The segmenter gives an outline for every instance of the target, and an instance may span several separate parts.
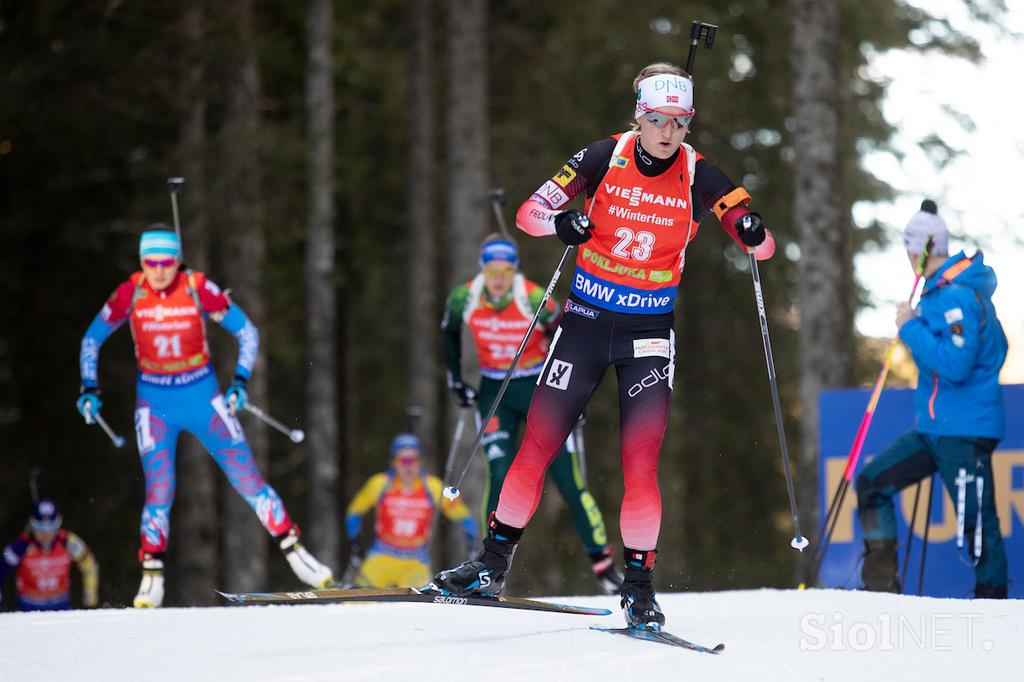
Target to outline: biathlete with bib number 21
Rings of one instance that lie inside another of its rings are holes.
[[[234,410],[244,408],[247,398],[246,384],[257,356],[259,332],[235,302],[203,274],[183,268],[181,243],[175,232],[161,229],[143,232],[140,244],[141,270],[119,285],[88,328],[81,342],[80,364],[82,388],[76,407],[89,424],[102,408],[98,386],[98,355],[105,340],[127,321],[132,333],[139,372],[136,387],[135,423],[138,448],[147,489],[140,527],[143,578],[133,604],[137,607],[160,607],[164,598],[164,558],[170,530],[170,515],[176,484],[175,457],[178,434],[184,430],[196,435],[281,549],[298,579],[317,588],[333,583],[333,572],[314,558],[300,543],[298,527],[292,522],[277,492],[261,476]],[[234,380],[223,395],[211,366],[206,333],[207,319],[216,322],[236,337],[240,345]]]
[[[659,453],[668,418],[675,358],[674,306],[688,243],[695,237],[701,220],[712,210],[738,245],[764,260],[774,253],[774,243],[760,215],[749,210],[750,196],[684,141],[694,114],[692,79],[678,67],[658,62],[642,69],[632,83],[636,98],[633,130],[591,143],[574,155],[518,209],[516,226],[533,236],[556,235],[565,245],[579,247],[566,313],[554,337],[528,412],[524,440],[508,472],[479,557],[435,576],[436,586],[452,594],[497,594],[502,590],[517,545],[541,498],[545,472],[609,367],[615,367],[619,384],[621,457],[625,484],[619,520],[626,566],[620,601],[629,626],[659,630],[666,620],[657,602],[652,580],[661,520],[661,501],[657,478]],[[585,192],[587,215],[566,205]]]

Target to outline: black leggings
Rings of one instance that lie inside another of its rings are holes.
[[[624,546],[634,550],[656,549],[661,519],[661,502],[657,479],[658,457],[668,418],[674,369],[674,314],[651,315],[618,313],[595,308],[571,298],[553,341],[530,406],[523,441],[503,485],[495,516],[502,522],[517,528],[525,527],[540,502],[546,470],[609,367],[615,366],[619,384],[620,418],[620,442],[625,488],[620,515],[620,527]]]

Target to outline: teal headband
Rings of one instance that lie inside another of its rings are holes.
[[[181,243],[175,232],[162,230],[151,230],[143,233],[140,240],[140,258],[153,255],[168,255],[179,259],[181,255]]]

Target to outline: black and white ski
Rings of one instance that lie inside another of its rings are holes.
[[[708,647],[688,641],[665,631],[631,627],[619,628],[611,628],[593,625],[590,629],[609,633],[623,635],[643,640],[658,642],[703,653],[718,654],[724,651],[725,645],[720,643],[713,647]]]
[[[455,596],[428,587],[422,588],[380,588],[334,589],[294,592],[234,593],[217,592],[232,602],[251,605],[262,604],[337,603],[378,601],[389,602],[409,602],[493,607],[590,616],[604,616],[612,614],[610,609],[560,604],[551,602],[511,597]]]

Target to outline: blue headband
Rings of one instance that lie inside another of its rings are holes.
[[[417,451],[422,451],[422,447],[420,441],[415,435],[406,433],[396,436],[392,441],[390,447],[390,453],[392,456],[401,450],[408,449],[413,449]]]
[[[181,244],[179,239],[175,232],[162,230],[152,230],[143,232],[140,241],[140,258],[153,255],[167,255],[179,258],[181,254]]]
[[[481,250],[479,263],[482,270],[487,263],[498,260],[508,262],[518,267],[519,261],[517,247],[510,241],[502,239],[496,239],[488,242],[484,244]]]

